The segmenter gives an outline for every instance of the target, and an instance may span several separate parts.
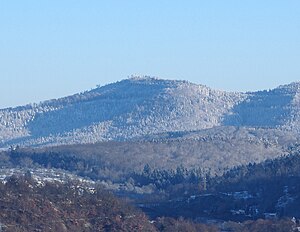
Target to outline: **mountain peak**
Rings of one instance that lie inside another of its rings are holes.
[[[146,80],[144,81],[158,80],[159,78],[154,76],[146,75],[140,75],[135,74],[128,76],[128,78],[126,79],[134,81],[137,80]]]
[[[129,81],[133,83],[137,83],[152,84],[162,84],[173,85],[182,84],[186,84],[197,85],[185,80],[174,80],[161,78],[156,76],[144,75],[130,75],[132,76],[128,76],[128,78],[121,81]],[[200,86],[202,86],[201,84]]]

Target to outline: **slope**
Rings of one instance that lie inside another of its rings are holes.
[[[300,127],[299,120],[300,115],[299,100],[299,82],[281,86],[275,89],[248,93],[233,93],[215,90],[185,81],[165,80],[148,77],[133,77],[128,79],[64,98],[14,108],[0,109],[0,147],[7,147],[11,145],[34,146],[87,143],[112,140],[117,141],[126,141],[138,138],[142,139],[157,134],[175,132],[187,132],[201,130],[221,126],[231,126],[255,128],[278,128],[278,129],[298,132]]]
[[[127,140],[139,136],[170,131],[186,131],[196,129],[209,128],[220,124],[223,114],[227,113],[235,104],[243,99],[244,95],[213,90],[205,86],[193,84],[185,81],[170,81],[146,77],[144,78],[132,78],[69,97],[48,101],[35,105],[30,105],[22,107],[5,109],[0,111],[0,138],[3,146],[16,143],[24,145],[74,143],[88,143],[107,140]]]

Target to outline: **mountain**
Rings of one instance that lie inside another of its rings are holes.
[[[35,146],[84,143],[92,143],[111,140],[124,141],[149,138],[164,133],[184,133],[222,126],[273,128],[296,131],[300,130],[299,117],[300,113],[299,104],[300,83],[294,83],[276,88],[272,90],[247,93],[236,93],[214,90],[205,86],[183,81],[165,80],[148,77],[134,77],[67,97],[19,107],[0,110],[0,147],[4,148],[13,145],[31,145]]]

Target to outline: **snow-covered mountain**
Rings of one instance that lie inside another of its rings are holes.
[[[300,127],[300,82],[282,86],[272,90],[247,93],[236,93],[214,90],[205,86],[183,81],[165,80],[148,77],[134,77],[65,98],[46,101],[39,104],[33,104],[14,108],[0,109],[0,147],[6,147],[10,145],[45,145],[83,143],[91,143],[110,140],[127,140],[146,137],[157,134],[169,132],[195,131],[220,126],[234,126],[280,128],[298,131]]]

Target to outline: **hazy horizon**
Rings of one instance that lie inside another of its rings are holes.
[[[238,2],[231,0],[225,2],[219,0],[207,2],[195,1],[161,1],[141,2],[136,0],[126,1],[113,0],[108,2],[94,1],[67,1],[48,0],[40,2],[15,0],[0,3],[1,52],[0,57],[0,108],[12,107],[66,96],[120,80],[125,79],[128,75],[135,74],[154,76],[164,79],[186,80],[198,84],[202,84],[215,89],[244,92],[268,89],[300,80],[299,62],[300,58],[300,2],[295,0],[291,1],[248,1]]]

